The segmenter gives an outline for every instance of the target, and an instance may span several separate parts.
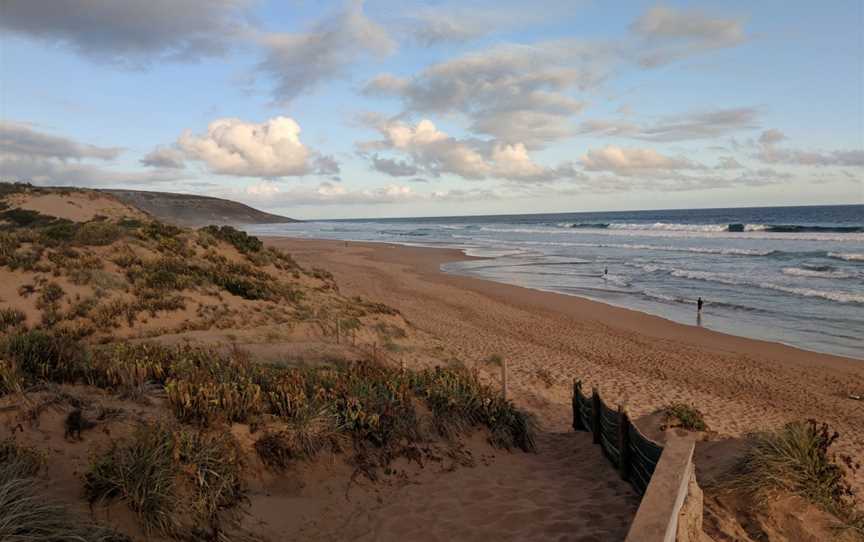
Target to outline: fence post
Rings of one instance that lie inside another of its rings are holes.
[[[618,444],[620,455],[620,472],[621,478],[625,481],[629,481],[631,469],[631,460],[629,432],[630,422],[629,418],[623,405],[619,405],[618,409],[619,421],[619,426]]]
[[[502,371],[502,394],[505,401],[507,400],[507,358],[503,358],[501,363]]]
[[[585,429],[582,422],[580,410],[581,406],[579,397],[581,388],[581,381],[574,379],[573,384],[572,409],[573,411],[573,422],[572,424],[574,431],[579,431]]]
[[[599,392],[599,388],[595,386],[592,389],[592,423],[593,443],[598,445],[601,441],[601,434],[600,436],[601,427],[600,423],[601,417],[601,400]]]

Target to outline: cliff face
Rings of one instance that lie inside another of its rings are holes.
[[[112,189],[101,190],[110,194],[128,204],[143,210],[162,221],[185,227],[196,227],[213,224],[226,225],[297,222],[297,220],[261,211],[240,203],[218,198],[202,196],[171,193]]]

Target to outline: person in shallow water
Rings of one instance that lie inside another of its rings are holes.
[[[701,314],[703,306],[703,300],[700,296],[697,301],[697,312]]]

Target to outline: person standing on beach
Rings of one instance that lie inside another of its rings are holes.
[[[703,306],[703,299],[699,296],[697,302],[697,313],[701,314]]]
[[[605,267],[604,270],[604,279],[605,281],[608,275],[608,267]]]

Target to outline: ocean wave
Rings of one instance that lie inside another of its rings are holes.
[[[864,295],[854,293],[786,286],[767,282],[754,282],[741,279],[734,275],[723,273],[674,269],[670,273],[674,277],[740,286],[748,286],[779,291],[805,297],[820,298],[840,303],[847,303],[864,304]]]
[[[748,224],[740,223],[718,224],[693,224],[660,222],[650,223],[588,223],[560,223],[559,227],[582,229],[644,230],[695,232],[761,232],[784,233],[864,233],[864,226],[825,226],[786,224]]]
[[[779,251],[769,250],[726,248],[694,247],[681,247],[669,245],[634,244],[630,243],[589,243],[567,242],[558,243],[552,242],[538,243],[535,244],[544,244],[554,246],[572,246],[596,248],[615,248],[635,250],[653,250],[675,252],[684,252],[725,255],[750,256],[766,256],[777,253]]]
[[[842,253],[830,252],[826,255],[831,258],[838,259],[846,261],[864,261],[864,254],[854,253]]]
[[[815,267],[821,267],[817,269],[805,267],[800,268],[792,267],[783,268],[781,273],[790,276],[818,278],[835,279],[849,279],[860,278],[859,276],[841,271],[837,270],[827,269],[831,266],[813,266]]]

